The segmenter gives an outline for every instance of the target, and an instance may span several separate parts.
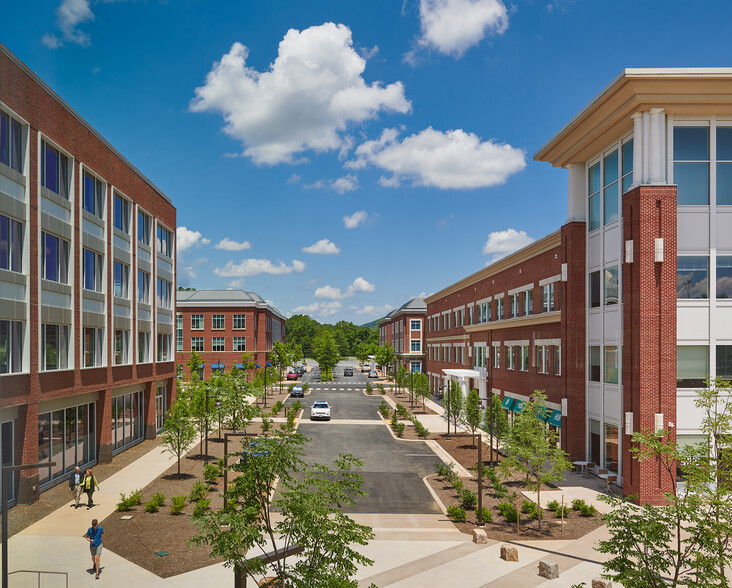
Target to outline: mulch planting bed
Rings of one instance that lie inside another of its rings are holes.
[[[582,517],[579,512],[569,510],[563,524],[552,511],[544,510],[540,533],[538,529],[538,521],[525,514],[520,512],[522,503],[525,498],[520,492],[527,489],[523,477],[514,476],[502,482],[510,496],[500,499],[495,496],[491,483],[484,477],[483,484],[483,507],[491,511],[493,522],[485,525],[484,529],[489,538],[500,541],[522,539],[528,540],[545,539],[575,539],[585,535],[603,524],[599,514],[589,517]],[[477,449],[467,439],[455,439],[447,440],[440,436],[439,443],[460,465],[475,472],[477,461]],[[459,497],[450,482],[436,475],[427,478],[428,482],[445,506],[460,504]],[[520,517],[518,530],[515,522],[508,523],[495,507],[501,502],[513,502],[519,511]],[[466,509],[466,522],[452,522],[461,532],[472,535],[477,514],[476,509]],[[468,479],[461,478],[465,488],[477,494],[477,478]],[[482,449],[484,465],[489,466],[489,448],[484,444]],[[542,486],[542,492],[557,489],[550,486]],[[495,451],[494,459],[497,464],[501,458]],[[547,499],[542,495],[542,506],[546,507]],[[518,496],[514,499],[510,497],[513,491]]]
[[[209,546],[189,546],[189,539],[198,532],[191,519],[195,504],[188,501],[182,515],[170,515],[171,500],[173,496],[189,495],[195,481],[204,482],[208,489],[207,496],[212,510],[220,510],[223,505],[223,477],[214,485],[206,484],[203,478],[205,460],[201,455],[201,447],[199,443],[181,459],[181,473],[178,477],[176,463],[154,481],[142,489],[142,505],[132,507],[131,511],[113,513],[101,523],[105,530],[105,547],[157,575],[165,578],[201,568],[224,560],[209,557]],[[209,463],[214,463],[224,455],[223,432],[220,438],[214,430],[209,436],[208,445]],[[156,513],[146,513],[144,505],[156,492],[165,495],[165,505]],[[262,433],[261,423],[256,422],[247,427],[246,432],[255,436]],[[229,453],[235,453],[241,446],[242,438],[232,438],[229,442]],[[268,406],[276,402],[277,398],[271,399],[268,394]],[[281,427],[286,423],[272,423],[272,428]],[[235,476],[235,472],[229,472],[229,481]],[[130,520],[122,520],[122,516],[132,516]],[[284,417],[284,412],[280,411],[277,417]],[[155,552],[167,552],[164,557]]]
[[[375,385],[371,394],[373,396],[389,396],[395,403],[403,405],[410,414],[414,414],[416,416],[428,414],[431,415],[440,414],[428,407],[423,407],[421,401],[415,395],[414,404],[414,410],[411,409],[410,395],[408,389],[403,389],[401,392],[397,393],[396,389],[391,390],[391,385],[384,384],[384,388],[386,389],[386,394],[382,395]]]

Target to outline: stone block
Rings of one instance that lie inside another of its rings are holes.
[[[613,581],[599,578],[593,578],[591,586],[593,588],[612,588],[612,582]]]
[[[552,562],[545,560],[539,560],[539,576],[548,579],[554,579],[559,578],[559,568],[557,563]]]
[[[506,545],[502,545],[500,549],[500,558],[508,562],[519,562],[518,551],[516,547]]]
[[[473,542],[477,544],[488,544],[488,539],[485,530],[477,528],[473,528]]]

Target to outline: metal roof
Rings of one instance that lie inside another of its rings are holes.
[[[402,313],[412,312],[415,313],[426,312],[427,306],[425,299],[421,297],[416,297],[411,299],[399,307],[388,313],[380,322],[381,323],[389,320]]]
[[[233,289],[222,289],[220,290],[213,289],[209,290],[180,290],[176,291],[176,304],[184,306],[195,306],[199,305],[212,306],[220,305],[249,306],[264,307],[268,308],[274,313],[284,320],[285,318],[279,310],[256,293]]]

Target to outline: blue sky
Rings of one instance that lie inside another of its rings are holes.
[[[237,287],[258,293],[285,313],[304,312],[321,321],[351,320],[362,325],[414,296],[432,293],[486,265],[490,260],[559,228],[566,218],[566,172],[531,160],[532,154],[626,67],[731,66],[732,6],[727,2],[545,0],[508,2],[497,0],[242,1],[226,0],[33,0],[4,0],[2,41],[174,201],[178,217],[178,283],[201,288]]]

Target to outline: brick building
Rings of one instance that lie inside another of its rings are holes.
[[[634,431],[664,428],[681,444],[702,440],[701,413],[694,405],[695,392],[707,377],[732,377],[732,68],[683,69],[627,69],[534,155],[536,159],[568,170],[568,221],[560,230],[428,298],[427,369],[434,392],[450,377],[479,388],[484,398],[489,390],[505,399],[528,397],[534,389],[546,389],[551,407],[561,415],[562,445],[574,460],[585,459],[616,474],[625,495],[637,494],[641,503],[659,503],[665,490],[657,464],[630,460],[630,436]],[[553,279],[555,308],[546,312],[545,289]],[[531,290],[535,315],[527,319],[521,315]],[[479,317],[466,318],[470,303]],[[544,315],[546,323],[531,323]]]
[[[248,352],[257,364],[263,367],[274,342],[285,342],[285,317],[257,294],[240,290],[196,290],[177,292],[176,313],[176,362],[183,367],[188,363],[191,351],[195,350],[202,359],[199,375],[201,379],[207,378],[216,370],[230,370],[235,365],[240,368],[242,355]]]
[[[76,465],[83,467],[110,462],[114,455],[147,438],[154,438],[162,426],[163,413],[175,395],[175,366],[173,352],[173,292],[175,288],[175,243],[176,209],[165,195],[5,47],[0,44],[0,428],[2,465],[55,461],[55,466],[19,472],[10,491],[13,502],[29,503],[37,500],[40,492],[64,480]]]
[[[399,363],[412,373],[421,373],[423,369],[423,364],[425,357],[424,337],[425,331],[425,318],[427,306],[424,298],[417,297],[410,300],[398,308],[392,311],[379,322],[379,344],[383,345],[388,342],[394,349]]]

